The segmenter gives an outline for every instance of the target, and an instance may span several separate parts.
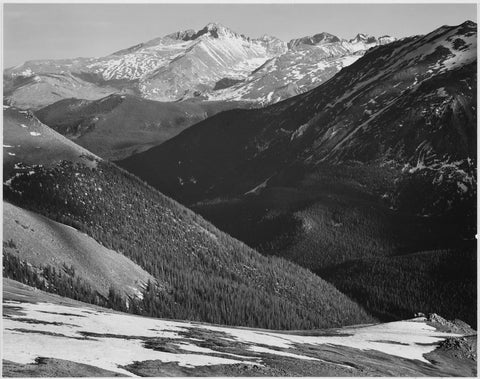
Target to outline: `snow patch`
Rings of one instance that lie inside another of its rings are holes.
[[[275,355],[288,357],[305,360],[318,360],[318,359],[311,357],[307,357],[309,356],[295,354],[282,351],[275,350],[258,346],[251,346],[249,350],[260,353],[272,354]]]
[[[307,123],[302,125],[294,132],[292,133],[291,138],[290,140],[292,141],[300,137],[304,134],[308,127],[308,125]]]

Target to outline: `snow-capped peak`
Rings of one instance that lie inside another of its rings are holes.
[[[226,27],[219,23],[214,22],[210,22],[202,28],[196,31],[192,29],[182,31],[178,31],[174,33],[166,35],[165,38],[168,38],[178,40],[188,41],[197,39],[203,36],[215,38],[226,37],[241,37],[237,34]]]
[[[294,39],[289,42],[288,45],[289,48],[293,48],[300,45],[323,45],[321,44],[340,42],[341,40],[336,36],[326,32],[322,32],[312,36],[308,36],[297,39]]]
[[[396,38],[388,35],[383,35],[385,36],[380,36],[378,39],[378,43],[381,45],[385,44],[390,43],[396,40]]]
[[[470,20],[465,21],[463,24],[460,25],[465,26],[475,28],[477,27],[477,23],[474,22]]]
[[[265,34],[258,38],[258,40],[269,42],[272,41],[281,41],[280,39],[274,36],[268,35],[269,34]]]
[[[213,31],[219,31],[228,30],[228,28],[227,28],[221,24],[216,22],[210,22],[204,27],[208,29],[206,30]]]
[[[183,41],[191,40],[192,38],[196,33],[196,31],[192,29],[187,29],[189,30],[179,31],[175,32],[165,36],[165,38],[169,38],[177,40],[185,40]]]
[[[219,23],[214,22],[210,22],[200,31],[198,32],[203,32],[207,30],[210,36],[214,38],[227,37],[239,37],[241,36],[232,31],[226,27]]]
[[[360,43],[376,43],[377,41],[378,40],[374,37],[363,33],[358,33],[355,38],[351,39],[349,42],[353,44]]]

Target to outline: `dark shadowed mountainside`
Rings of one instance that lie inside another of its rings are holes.
[[[251,106],[243,102],[206,101],[192,100],[165,103],[143,99],[139,97],[128,95],[111,95],[98,100],[64,99],[39,110],[34,113],[42,122],[79,145],[104,158],[118,160],[160,144],[173,137],[188,127],[219,112],[230,109]]]

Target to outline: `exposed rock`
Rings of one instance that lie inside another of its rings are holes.
[[[452,321],[447,320],[435,313],[430,313],[427,318],[427,322],[431,325],[444,332],[456,333],[463,334],[475,334],[476,332],[466,323],[462,321],[457,319]]]

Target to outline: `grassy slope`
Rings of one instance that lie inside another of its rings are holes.
[[[88,151],[72,142],[43,124],[28,111],[21,111],[12,107],[4,107],[3,120],[3,159],[4,177],[7,177],[16,163],[35,164],[48,165],[57,163],[62,160],[68,160],[74,162],[82,162],[88,165],[94,165],[93,161],[98,158]]]
[[[73,267],[75,273],[103,296],[107,297],[110,287],[115,288],[117,292],[132,296],[142,291],[144,285],[154,278],[125,256],[98,244],[95,240],[71,227],[53,221],[45,217],[4,202],[3,207],[3,230],[4,250],[8,253],[12,254],[36,267],[49,265],[59,270]]]

